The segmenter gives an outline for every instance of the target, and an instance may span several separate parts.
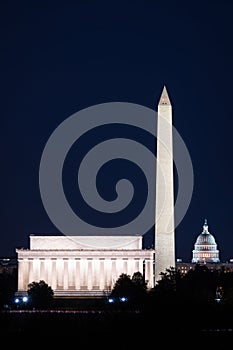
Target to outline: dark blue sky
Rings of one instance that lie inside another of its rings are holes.
[[[233,219],[232,200],[233,196],[232,143],[233,115],[232,111],[233,47],[233,1],[184,1],[119,1],[115,2],[75,1],[52,2],[2,1],[0,11],[1,21],[1,107],[1,233],[0,256],[15,255],[15,247],[28,247],[28,237],[30,233],[55,234],[59,231],[52,223],[44,209],[40,196],[38,175],[41,155],[48,138],[57,126],[68,117],[79,110],[96,104],[116,101],[137,103],[157,110],[157,104],[163,85],[167,86],[173,106],[174,125],[182,137],[190,153],[194,170],[194,192],[188,212],[176,231],[176,256],[189,262],[197,235],[201,232],[204,219],[208,219],[210,232],[215,236],[222,261],[233,257]],[[145,247],[151,244],[151,233],[145,235]]]

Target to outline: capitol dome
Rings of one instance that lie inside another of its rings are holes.
[[[198,245],[216,245],[215,239],[212,234],[211,234],[206,230],[208,229],[206,225],[203,225],[204,229],[203,231],[198,237],[195,244]]]
[[[217,250],[217,245],[214,237],[208,230],[207,220],[205,220],[202,233],[198,236],[196,242],[194,246],[193,254],[192,263],[215,263],[220,261],[219,258],[219,250]]]

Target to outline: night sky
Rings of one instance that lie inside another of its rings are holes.
[[[232,144],[233,116],[232,108],[233,50],[233,4],[231,0],[214,1],[137,1],[66,1],[60,2],[2,1],[0,11],[1,21],[1,87],[1,232],[0,257],[14,256],[16,247],[28,247],[28,234],[58,234],[59,230],[51,222],[43,206],[39,188],[39,169],[41,156],[46,143],[53,131],[67,118],[83,108],[102,103],[119,101],[139,104],[156,110],[162,87],[166,85],[173,107],[173,122],[190,153],[194,171],[194,188],[191,203],[183,220],[176,230],[176,257],[190,262],[196,238],[202,232],[203,219],[207,218],[210,232],[214,235],[223,262],[233,257],[233,212],[232,208],[233,190]],[[152,245],[152,230],[144,235],[146,248]],[[68,191],[70,183],[67,175]]]

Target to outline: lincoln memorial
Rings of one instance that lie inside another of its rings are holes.
[[[109,293],[120,274],[125,273],[131,276],[136,272],[141,272],[144,276],[149,289],[154,286],[154,250],[148,250],[142,249],[142,236],[46,236],[30,235],[30,249],[17,249],[18,259],[18,295],[22,295],[26,294],[28,288],[28,284],[34,281],[44,280],[53,290],[55,296],[102,296]]]

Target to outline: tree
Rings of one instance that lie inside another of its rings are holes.
[[[205,304],[213,303],[215,298],[219,277],[218,278],[219,273],[217,270],[211,271],[206,265],[202,265],[196,264],[194,269],[189,270],[189,271],[184,277],[182,283],[182,290],[183,298],[187,297],[186,298],[191,301],[200,304],[206,303]]]
[[[111,296],[116,298],[125,297],[123,296],[127,297],[131,294],[131,290],[133,286],[132,283],[130,276],[124,273],[122,273],[116,281],[112,290],[111,295]]]
[[[12,272],[14,273],[10,273],[6,272],[0,273],[0,309],[7,305],[9,306],[12,302],[12,300],[17,289],[17,284],[16,271]]]
[[[131,279],[130,275],[123,273],[120,275],[115,284],[110,295],[110,297],[114,298],[117,304],[119,304],[124,305],[121,303],[122,298],[126,298],[122,300],[127,300],[127,304],[124,304],[125,305],[127,305],[131,307],[137,307],[137,308],[142,305],[147,294],[147,285],[141,272],[135,272]]]
[[[177,286],[181,278],[181,274],[179,270],[178,272],[174,267],[171,267],[165,271],[160,273],[161,277],[161,279],[157,281],[157,283],[153,289],[151,290],[150,294],[159,298],[162,300],[169,300],[173,299],[176,294],[177,288]]]
[[[51,306],[53,302],[53,297],[54,293],[52,289],[44,280],[40,280],[39,282],[33,282],[28,285],[28,289],[27,291],[29,298],[30,305],[31,305],[36,308],[46,308]]]
[[[147,282],[146,284],[145,279],[141,272],[137,271],[139,272],[135,272],[132,277],[132,282],[143,290],[146,290],[147,288]]]

